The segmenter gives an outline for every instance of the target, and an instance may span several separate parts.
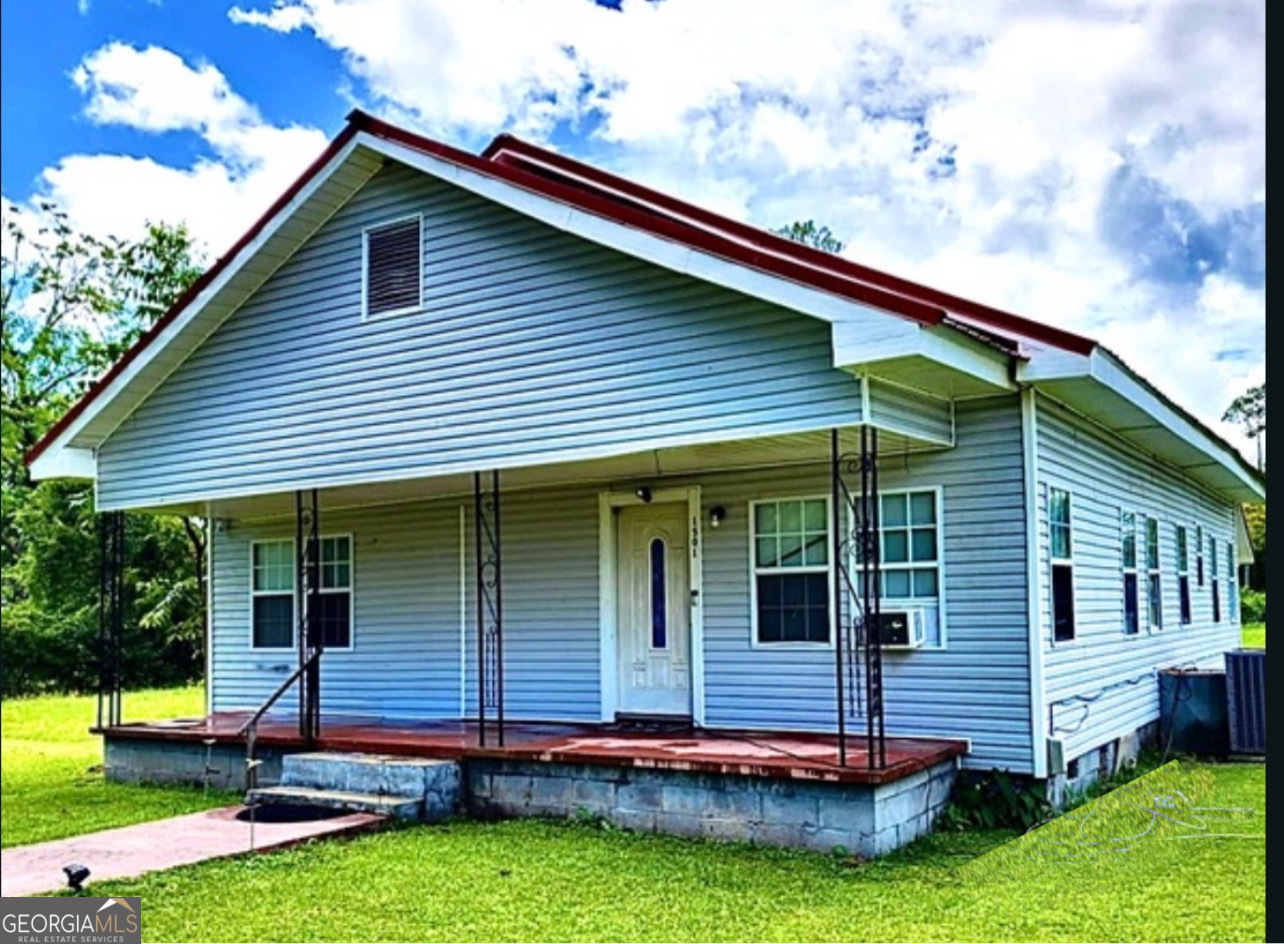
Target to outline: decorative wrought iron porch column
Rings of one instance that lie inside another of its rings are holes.
[[[844,554],[845,542],[844,512],[847,508],[840,465],[842,458],[839,430],[835,427],[831,431],[831,558],[832,562],[830,595],[831,623],[835,636],[835,670],[837,731],[840,767],[847,767],[846,715],[844,685],[844,627],[842,602],[845,576]]]
[[[831,430],[832,553],[834,560],[831,588],[831,601],[836,629],[835,650],[836,695],[840,765],[847,766],[847,719],[865,716],[867,740],[867,765],[872,769],[886,766],[883,684],[880,640],[882,579],[881,575],[880,512],[877,453],[878,430],[861,425],[859,453],[843,452],[839,429]],[[858,477],[858,485],[853,489],[847,477]]]
[[[487,746],[487,721],[494,719],[498,746],[504,746],[503,618],[502,579],[502,550],[500,476],[496,469],[487,476],[479,472],[474,474],[474,545],[475,557],[477,638],[478,746]]]
[[[120,725],[122,718],[122,643],[125,597],[126,540],[124,512],[106,512],[98,515],[99,535],[99,612],[97,721],[99,728]]]
[[[310,746],[319,738],[321,729],[320,693],[320,656],[324,648],[321,614],[321,562],[320,515],[318,491],[296,491],[296,548],[297,552],[296,597],[298,659],[301,672],[298,708],[300,735],[306,746]]]

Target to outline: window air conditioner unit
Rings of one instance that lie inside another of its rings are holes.
[[[909,650],[921,648],[925,642],[925,631],[923,613],[921,609],[907,609],[903,610],[884,610],[871,619],[875,629],[875,637],[882,649]]]

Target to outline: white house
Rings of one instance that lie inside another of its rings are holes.
[[[476,747],[478,713],[509,726],[509,745],[545,724],[644,732],[682,724],[705,746],[749,730],[805,768],[810,761],[767,735],[813,744],[840,768],[892,769],[919,744],[954,745],[937,758],[1043,778],[1118,755],[1159,713],[1157,670],[1218,661],[1239,639],[1235,567],[1249,555],[1240,503],[1264,500],[1264,480],[1227,444],[1098,343],[1033,318],[1018,317],[780,239],[505,135],[474,156],[357,113],[322,156],[30,453],[33,476],[93,478],[100,512],[201,514],[211,525],[209,718],[198,727],[121,725],[110,707],[104,729],[190,748],[227,718],[244,718],[289,680],[271,712],[284,751],[361,719],[367,730],[453,730],[456,755]]]

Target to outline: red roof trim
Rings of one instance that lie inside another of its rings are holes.
[[[482,156],[498,163],[520,166],[534,160],[599,186],[609,188],[745,240],[767,251],[792,257],[808,264],[972,318],[995,327],[1086,355],[1096,347],[1096,342],[1080,335],[916,283],[813,248],[719,215],[592,166],[502,133],[483,152]]]
[[[44,452],[131,363],[165,330],[191,302],[222,273],[236,256],[261,233],[266,226],[355,135],[357,129],[349,124],[334,138],[322,153],[239,239],[202,274],[156,322],[124,353],[46,433],[26,454],[25,462],[29,465]]]
[[[853,263],[728,219],[504,134],[498,137],[478,156],[427,138],[355,110],[347,116],[347,124],[319,156],[228,251],[217,260],[60,419],[24,457],[28,465],[40,456],[167,327],[199,296],[359,131],[416,150],[584,211],[798,283],[900,315],[930,327],[944,322],[948,309],[986,324],[1082,353],[1092,351],[1095,342]],[[583,180],[568,182],[565,173]]]
[[[774,275],[901,315],[927,325],[939,324],[946,314],[937,306],[889,291],[881,287],[853,281],[842,273],[817,270],[793,260],[754,250],[722,234],[709,232],[615,195],[604,195],[524,168],[486,159],[431,140],[358,112],[361,129],[373,135],[444,159],[463,167],[590,213]]]

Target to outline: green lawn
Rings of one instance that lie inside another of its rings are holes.
[[[347,841],[311,844],[287,851],[172,870],[141,879],[95,885],[94,895],[143,895],[148,941],[385,940],[1262,940],[1265,934],[1265,848],[1261,839],[1199,840],[1175,860],[1158,864],[1139,855],[1136,869],[1097,882],[1089,860],[1073,881],[1049,878],[998,888],[969,883],[956,867],[1015,837],[1003,830],[933,835],[872,864],[829,856],[635,834],[585,825],[530,821],[483,823],[461,821],[442,826],[401,827]],[[231,799],[197,790],[105,784],[97,771],[99,742],[85,733],[95,708],[92,697],[11,700],[3,704],[3,840],[8,846],[177,814]],[[1265,766],[1233,764],[1215,767],[1217,805],[1251,808],[1265,830]],[[201,712],[199,689],[127,694],[127,717],[174,717]]]
[[[5,700],[0,709],[3,736],[0,740],[0,813],[0,838],[4,847],[52,839],[189,812],[230,801],[228,793],[204,796],[198,788],[135,786],[105,782],[101,772],[101,740],[87,732],[97,716],[95,696],[52,696]],[[127,720],[198,715],[204,712],[203,688],[190,687],[127,693],[123,699]]]
[[[1248,648],[1265,648],[1266,640],[1266,623],[1252,623],[1250,624],[1245,624],[1242,629],[1242,637],[1243,645]]]
[[[1265,843],[1255,839],[1196,841],[1175,861],[1157,867],[1138,856],[1138,867],[1109,882],[1095,882],[1090,861],[1070,884],[1064,879],[996,889],[963,881],[955,867],[1013,836],[998,831],[932,836],[876,863],[857,864],[829,856],[629,834],[582,825],[515,821],[407,827],[348,841],[313,844],[285,852],[178,869],[138,881],[105,883],[93,889],[97,895],[142,895],[146,939],[179,941],[758,940],[850,941],[855,940],[1264,940]],[[1265,828],[1265,767],[1252,764],[1216,767],[1218,805],[1257,808]]]

